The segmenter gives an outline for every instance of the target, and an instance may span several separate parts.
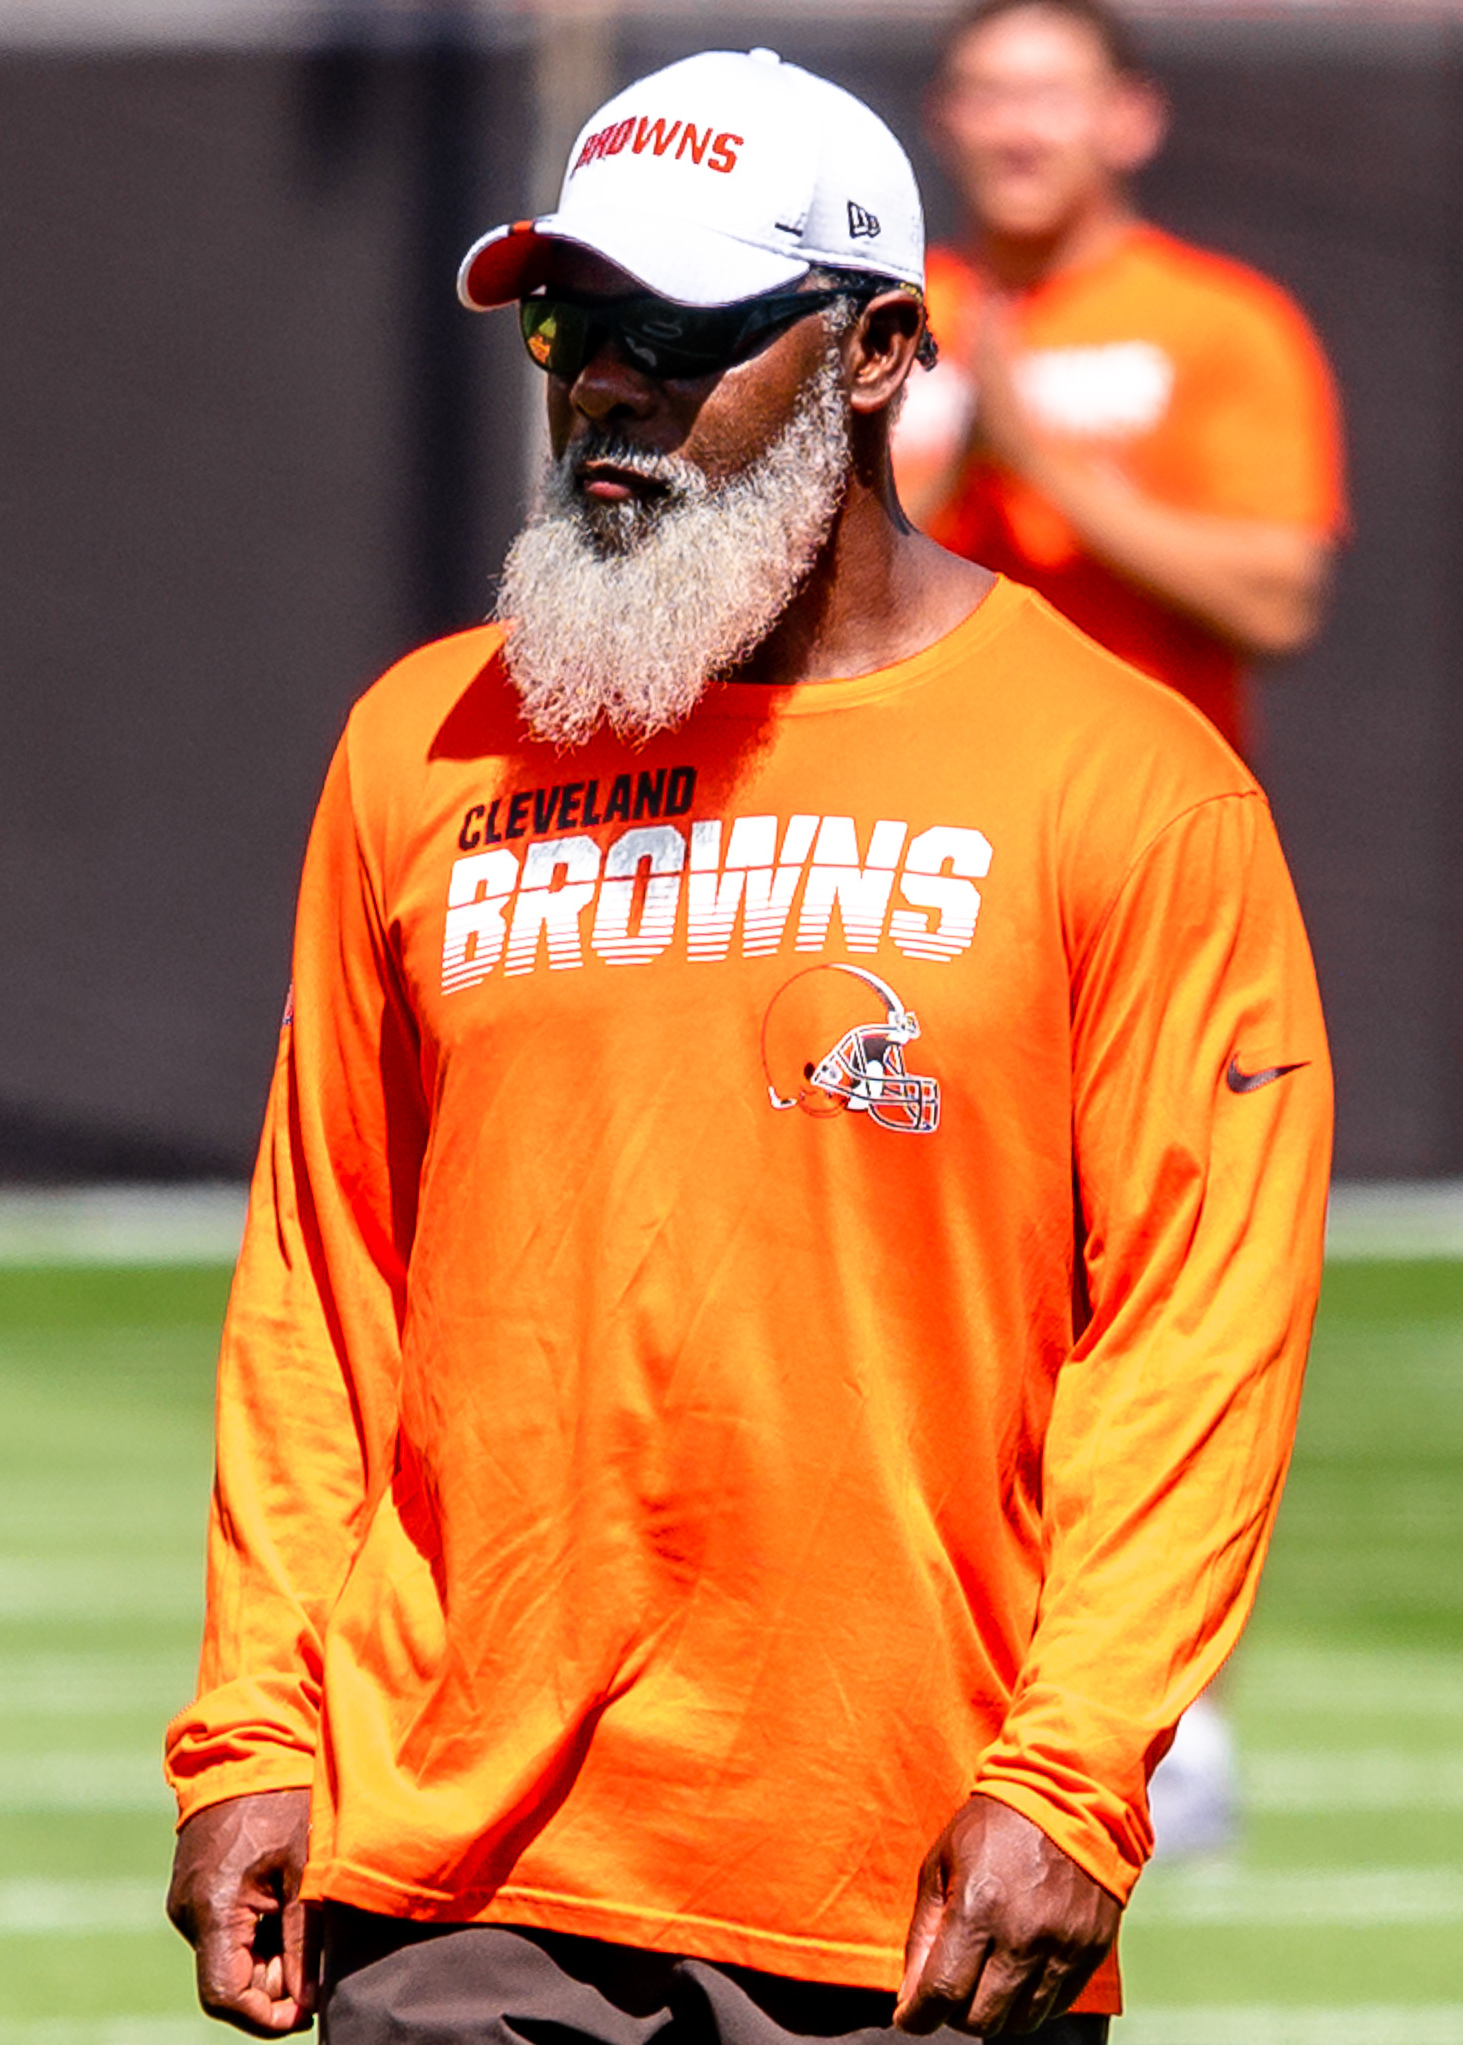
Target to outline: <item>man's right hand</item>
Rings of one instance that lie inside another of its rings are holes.
[[[207,2013],[256,2036],[275,2036],[308,2027],[315,2007],[318,1963],[315,1910],[298,1899],[307,1852],[310,1791],[298,1789],[240,1796],[197,1811],[180,1829],[167,1903],[168,1917],[195,1949],[199,2000]]]

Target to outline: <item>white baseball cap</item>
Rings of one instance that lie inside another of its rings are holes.
[[[923,290],[923,222],[918,187],[906,153],[881,119],[845,90],[761,48],[747,53],[712,50],[678,61],[625,89],[590,118],[575,143],[554,213],[500,226],[473,244],[459,269],[458,292],[465,306],[483,311],[529,295],[543,283],[552,245],[567,242],[601,255],[661,296],[690,306],[723,306],[794,283],[814,265],[874,274]]]

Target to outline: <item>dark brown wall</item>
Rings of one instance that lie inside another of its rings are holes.
[[[0,58],[0,662],[0,935],[9,998],[0,1006],[0,1172],[242,1170],[250,1153],[286,970],[289,903],[313,794],[347,705],[378,668],[416,638],[482,613],[492,569],[521,510],[520,370],[507,324],[457,312],[451,271],[470,234],[527,204],[529,64],[523,52]],[[1338,362],[1350,416],[1356,524],[1325,643],[1267,690],[1267,775],[1312,926],[1335,1037],[1343,1114],[1339,1163],[1352,1174],[1463,1171],[1463,1087],[1459,1078],[1459,639],[1463,608],[1457,356],[1463,274],[1456,210],[1460,43],[1436,31],[1167,30],[1156,54],[1176,104],[1176,138],[1147,186],[1152,209],[1169,224],[1261,264],[1301,294]],[[838,76],[886,112],[922,157],[937,231],[953,223],[916,134],[928,39],[912,31],[865,31],[858,43],[767,21],[744,33]],[[638,29],[622,39],[624,77],[695,46],[691,31]]]
[[[310,59],[174,56],[0,61],[0,244],[5,250],[0,336],[0,956],[0,1170],[242,1169],[252,1147],[287,968],[289,917],[303,834],[327,756],[353,695],[418,636],[486,609],[490,566],[520,510],[516,420],[493,400],[521,380],[503,332],[454,308],[451,277],[471,220],[464,193],[500,185],[525,148],[522,61],[463,65],[449,53],[366,62],[345,52]]]
[[[1457,1173],[1463,1166],[1463,1069],[1459,1062],[1459,967],[1463,962],[1458,777],[1463,729],[1463,472],[1460,468],[1463,247],[1458,232],[1462,40],[1416,29],[1408,40],[1355,30],[1350,47],[1328,56],[1310,35],[1279,37],[1278,47],[1200,39],[1174,68],[1175,141],[1151,182],[1154,204],[1194,235],[1254,261],[1297,289],[1330,347],[1347,401],[1355,530],[1340,569],[1332,621],[1323,642],[1266,690],[1266,777],[1308,914],[1332,1026],[1340,1107],[1340,1166],[1369,1174]]]

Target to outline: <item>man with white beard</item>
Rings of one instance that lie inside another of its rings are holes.
[[[764,453],[717,487],[684,455],[648,452],[614,429],[589,430],[549,465],[538,513],[508,554],[497,610],[511,629],[510,663],[533,732],[568,745],[588,737],[602,717],[632,740],[683,721],[710,680],[736,669],[761,645],[814,565],[844,495],[849,453],[849,414],[836,338],[830,335],[824,358],[809,379],[786,426]],[[585,493],[582,479],[591,461],[616,468],[636,481],[620,500],[602,501]]]
[[[303,2027],[318,2006],[330,2042],[772,2045],[938,2029],[1096,2045],[1120,2005],[1113,1938],[1150,1843],[1145,1778],[1243,1626],[1276,1509],[1319,1272],[1329,1126],[1327,1051],[1304,936],[1264,803],[1252,779],[1189,706],[1098,650],[1032,597],[914,533],[890,484],[889,425],[907,376],[926,360],[918,192],[894,137],[849,95],[763,51],[694,56],[628,88],[585,126],[554,214],[494,231],[468,253],[459,289],[480,310],[512,302],[547,386],[552,461],[540,507],[508,558],[499,622],[419,650],[356,706],[326,783],[302,877],[294,979],[220,1365],[218,1466],[200,1695],[169,1729],[168,1766],[183,1811],[169,1912],[194,1946],[204,2007],[257,2036]]]

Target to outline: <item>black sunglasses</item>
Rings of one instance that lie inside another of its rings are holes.
[[[853,279],[836,287],[773,294],[723,307],[688,307],[650,294],[609,300],[589,298],[561,290],[520,302],[520,326],[529,356],[544,372],[571,383],[611,336],[634,367],[655,378],[693,378],[721,371],[746,359],[782,329],[848,295],[863,299],[889,287],[886,279],[867,285]]]

